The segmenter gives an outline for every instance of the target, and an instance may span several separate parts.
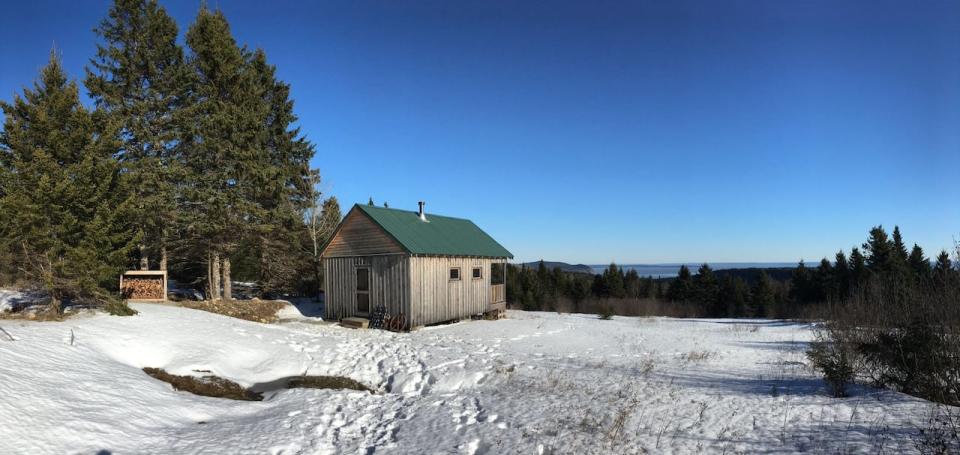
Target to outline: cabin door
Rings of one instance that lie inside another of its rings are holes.
[[[357,314],[368,314],[370,311],[370,269],[365,267],[358,267],[356,270],[356,310]]]

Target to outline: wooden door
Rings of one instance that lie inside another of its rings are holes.
[[[370,310],[370,268],[364,267],[358,267],[356,270],[356,310],[357,314],[369,314]]]

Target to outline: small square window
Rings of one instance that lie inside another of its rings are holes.
[[[453,281],[458,281],[461,279],[460,276],[460,269],[458,268],[451,268],[449,274],[450,280]]]
[[[473,267],[472,272],[472,278],[477,279],[481,279],[482,277],[482,268],[480,267]]]

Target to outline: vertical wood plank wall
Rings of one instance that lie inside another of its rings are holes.
[[[410,289],[411,293],[410,302],[412,306],[407,314],[411,327],[466,317],[487,311],[490,304],[490,278],[491,264],[502,260],[483,258],[445,257],[415,257],[409,257]],[[449,269],[455,267],[460,267],[461,280],[457,281],[449,281]],[[481,266],[484,274],[481,279],[472,279],[472,267]]]
[[[370,308],[371,314],[379,305],[384,305],[391,316],[401,312],[408,314],[410,292],[408,283],[409,271],[409,261],[407,255],[383,255],[379,256],[335,257],[323,259],[324,270],[325,312],[325,319],[334,320],[357,315],[356,300],[356,268],[361,265],[370,267]]]

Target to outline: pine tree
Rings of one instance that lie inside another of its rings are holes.
[[[259,281],[265,291],[294,291],[291,287],[304,272],[301,262],[310,263],[311,259],[299,255],[305,214],[315,202],[315,188],[319,185],[320,175],[309,166],[314,153],[314,146],[302,137],[294,124],[297,118],[293,112],[293,102],[289,99],[290,86],[276,78],[276,68],[268,63],[266,55],[261,49],[248,55],[248,68],[253,78],[253,92],[261,96],[253,101],[260,108],[250,110],[264,116],[256,123],[260,126],[259,143],[247,159],[244,173],[249,184],[245,186],[244,199],[252,202],[252,211],[245,221],[250,242],[258,246]]]
[[[942,288],[946,287],[952,284],[957,273],[951,260],[949,255],[946,250],[942,250],[938,256],[932,272],[935,282]]]
[[[767,317],[770,313],[775,302],[774,292],[768,275],[765,271],[761,271],[756,283],[752,291],[751,310],[753,317]]]
[[[719,297],[719,301],[725,308],[726,317],[741,317],[748,315],[748,305],[749,289],[745,281],[739,277],[733,277],[727,274],[721,281]]]
[[[851,251],[849,268],[850,268],[851,285],[853,289],[858,289],[866,284],[869,274],[870,273],[866,263],[866,259],[857,247],[853,247]]]
[[[667,292],[667,296],[670,301],[679,302],[683,302],[687,301],[691,298],[691,294],[693,287],[693,280],[690,272],[686,265],[681,265],[676,278],[670,282]]]
[[[791,282],[790,297],[795,303],[802,304],[809,303],[813,298],[811,291],[812,285],[812,279],[809,270],[805,267],[805,263],[802,259],[792,273]]]
[[[615,263],[611,263],[602,275],[603,284],[603,288],[605,292],[605,296],[616,298],[622,298],[626,296],[626,291],[624,283],[624,278],[623,271]]]
[[[930,277],[931,270],[930,261],[925,255],[923,250],[919,245],[914,244],[908,259],[909,266],[916,281],[922,283]]]
[[[189,107],[185,111],[185,134],[183,146],[189,150],[185,160],[188,172],[184,195],[189,236],[194,246],[206,251],[208,298],[219,299],[222,280],[224,298],[231,298],[230,258],[243,238],[255,236],[269,214],[253,195],[257,194],[256,184],[263,181],[265,152],[262,147],[264,137],[263,122],[268,111],[263,102],[265,89],[258,81],[258,74],[248,62],[248,56],[237,46],[225,17],[220,11],[212,12],[203,6],[186,35],[186,41],[192,52],[189,64],[194,74]]]
[[[123,268],[134,241],[128,221],[130,209],[120,169],[113,157],[119,148],[117,125],[107,116],[89,112],[80,102],[77,84],[68,80],[55,53],[51,52],[50,60],[32,89],[25,89],[22,97],[16,95],[12,104],[0,103],[6,115],[0,147],[4,177],[0,184],[0,237],[15,248],[24,279],[43,287],[50,295],[54,308],[59,311],[61,302],[73,298],[107,301],[114,299],[110,291]]]
[[[704,263],[699,268],[697,273],[693,278],[693,300],[707,310],[708,315],[715,317],[722,316],[724,309],[719,305],[718,294],[719,289],[717,279],[711,268],[708,264]]]
[[[893,269],[894,258],[896,253],[893,250],[893,245],[882,226],[876,226],[870,230],[868,241],[862,245],[866,253],[866,264],[868,269],[875,273],[885,274]]]
[[[149,269],[149,250],[158,251],[160,255],[159,268],[166,271],[168,239],[174,228],[176,217],[176,182],[182,178],[177,118],[188,86],[188,76],[182,49],[177,43],[178,29],[176,23],[155,0],[115,0],[106,18],[95,31],[104,43],[97,45],[97,55],[88,68],[85,84],[98,108],[103,109],[122,129],[122,147],[118,155],[129,178],[134,199],[136,229],[142,240],[139,251],[141,269]]]
[[[822,303],[836,299],[839,294],[835,280],[835,273],[833,265],[824,257],[818,267],[815,276],[815,282],[816,296],[815,301]]]
[[[842,249],[836,253],[833,280],[835,284],[837,292],[837,297],[842,300],[848,297],[851,291],[851,277],[850,266]]]

